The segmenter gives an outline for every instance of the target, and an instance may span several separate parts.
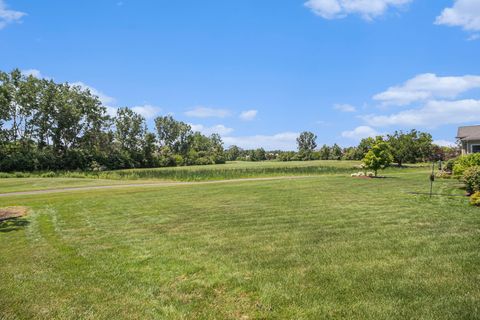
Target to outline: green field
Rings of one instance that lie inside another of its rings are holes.
[[[292,170],[285,175],[309,175],[301,179],[253,181],[78,191],[58,194],[14,195],[0,198],[0,207],[27,206],[32,210],[27,217],[0,223],[0,319],[476,319],[480,319],[480,209],[469,206],[467,197],[458,197],[411,195],[412,191],[429,191],[428,169],[389,169],[386,179],[359,179],[349,177],[353,163],[339,162],[328,166],[334,168],[313,174],[301,171],[312,164],[288,164]],[[251,166],[246,176],[277,176],[281,173],[260,172],[262,168],[285,167],[283,163],[229,164],[236,171]],[[97,185],[108,181],[77,179],[46,179],[43,185],[35,179],[38,188],[59,188],[77,183]],[[438,180],[435,186],[435,193],[458,195],[463,193],[456,180]],[[0,179],[12,192],[18,180],[17,190],[28,190],[29,179]],[[186,180],[215,180],[217,173],[207,174],[207,178]],[[227,168],[217,166],[210,169],[216,172]],[[208,168],[181,168],[175,170],[196,170]]]
[[[163,181],[208,181],[249,178],[264,177],[307,176],[334,174],[348,174],[354,172],[358,172],[361,162],[357,161],[344,161],[318,160],[320,161],[296,162],[282,162],[276,161],[254,162],[228,162],[227,164],[219,165],[176,167],[145,169],[131,169],[110,171],[94,172],[54,172],[20,173],[0,173],[0,188],[2,186],[1,181],[11,178],[41,178],[45,176],[55,178],[61,178],[65,179],[74,178],[70,182],[63,180],[65,184],[71,183],[74,184],[80,178],[88,179],[92,180],[96,179],[103,180],[139,180],[146,181],[150,180]],[[408,167],[391,167],[386,170],[387,173],[403,172],[409,168],[425,169],[425,165],[417,165]],[[91,182],[85,184],[101,184],[101,182]]]
[[[6,179],[0,179],[0,193],[6,193],[36,190],[46,190],[62,188],[71,188],[95,186],[115,185],[127,183],[126,181],[98,179],[59,178],[10,178]]]

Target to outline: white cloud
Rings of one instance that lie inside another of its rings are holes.
[[[133,111],[141,115],[145,118],[147,119],[151,119],[157,116],[161,112],[161,108],[150,105],[146,104],[148,105],[138,106],[136,106],[132,108]]]
[[[0,1],[0,30],[7,26],[8,24],[15,23],[20,23],[22,18],[27,15],[26,13],[18,11],[11,10],[7,8],[5,1],[1,0]]]
[[[104,106],[109,105],[115,102],[115,99],[92,87],[82,82],[75,82],[70,84],[73,86],[78,86],[84,90],[89,90],[91,94],[97,96]]]
[[[190,127],[191,125],[193,131],[197,131],[205,135],[209,136],[212,134],[216,133],[222,136],[224,136],[233,132],[235,130],[231,128],[229,128],[221,124],[210,127],[206,127],[206,126],[199,124],[190,124]]]
[[[444,140],[436,140],[432,142],[434,143],[433,144],[443,147],[456,147],[456,143],[450,141]]]
[[[233,137],[223,137],[223,140],[227,146],[236,145],[242,148],[247,149],[252,149],[263,148],[267,150],[287,150],[285,151],[293,150],[297,149],[296,140],[300,133],[288,132],[283,133],[273,135],[257,135],[253,136]]]
[[[456,26],[461,27],[467,31],[480,31],[480,0],[455,0],[453,6],[454,7],[446,8],[444,9],[440,16],[437,17],[435,23],[439,25]]]
[[[360,126],[351,131],[346,131],[342,132],[342,137],[348,138],[351,139],[358,140],[358,141],[364,138],[371,137],[375,137],[381,134],[374,129],[368,126]]]
[[[184,113],[188,116],[190,117],[203,118],[224,118],[230,115],[230,111],[223,109],[208,108],[208,107],[199,106]]]
[[[354,106],[347,104],[335,104],[333,109],[343,112],[351,113],[356,112],[356,108]]]
[[[372,115],[364,116],[363,119],[370,125],[375,127],[396,126],[404,125],[405,126],[419,126],[432,128],[448,124],[460,124],[474,122],[480,122],[480,100],[467,99],[465,100],[450,101],[446,100],[433,100],[429,101],[422,107],[418,109],[413,109],[407,110],[391,115]]]
[[[256,110],[249,110],[247,111],[243,111],[240,115],[240,119],[246,121],[250,121],[255,119],[258,113],[258,111]]]
[[[382,15],[387,11],[389,7],[399,7],[407,4],[414,0],[308,0],[305,4],[305,6],[312,10],[316,14],[326,19],[334,19],[343,18],[350,14],[360,14],[364,19],[369,20]]]
[[[49,77],[45,77],[39,70],[35,69],[29,69],[25,70],[21,70],[22,74],[28,77],[28,76],[32,76],[39,79],[47,78]]]
[[[440,98],[443,99],[451,99],[455,98],[461,94],[472,89],[480,88],[480,76],[467,75],[463,76],[440,77],[431,73],[427,73],[418,75],[399,86],[390,87],[387,91],[381,93],[374,96],[373,99],[381,102],[386,105],[396,105],[401,106],[410,104],[414,102]]]

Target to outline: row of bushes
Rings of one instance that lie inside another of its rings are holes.
[[[439,176],[443,178],[451,176],[458,178],[465,183],[466,190],[470,196],[470,203],[476,206],[480,206],[480,153],[474,153],[476,154],[465,155],[447,162],[445,166]]]

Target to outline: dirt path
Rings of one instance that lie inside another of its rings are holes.
[[[288,177],[278,177],[256,178],[233,179],[229,180],[204,181],[200,182],[162,182],[122,184],[116,185],[95,186],[77,187],[72,187],[52,189],[25,191],[21,191],[6,193],[0,193],[0,197],[27,195],[34,195],[45,194],[62,193],[80,191],[85,191],[109,189],[134,188],[137,187],[166,187],[190,185],[197,185],[214,184],[229,183],[259,181],[289,180],[305,179],[319,176],[290,176]]]

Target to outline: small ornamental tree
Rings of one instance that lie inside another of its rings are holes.
[[[368,151],[363,160],[363,164],[364,164],[366,168],[374,171],[376,177],[379,169],[384,169],[388,167],[393,161],[393,157],[390,148],[389,144],[381,140],[377,140],[376,144]]]

